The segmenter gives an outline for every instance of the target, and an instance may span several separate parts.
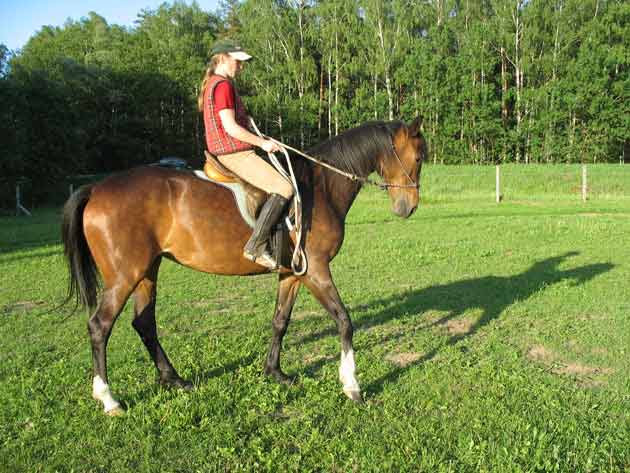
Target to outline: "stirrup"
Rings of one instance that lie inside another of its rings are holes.
[[[245,258],[269,269],[274,270],[279,268],[279,267],[275,259],[265,250],[261,255],[257,257],[247,252],[244,252],[243,255]]]

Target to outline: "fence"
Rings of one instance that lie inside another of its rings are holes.
[[[525,165],[509,164],[498,166],[484,166],[466,165],[458,166],[425,164],[422,171],[421,184],[423,200],[448,201],[463,199],[472,199],[490,202],[533,200],[573,200],[577,202],[589,200],[630,198],[630,166],[621,164],[561,165]],[[105,175],[72,176],[61,181],[42,185],[26,180],[0,183],[2,207],[11,213],[28,215],[33,207],[61,205],[75,189],[84,184],[102,179]]]
[[[504,202],[539,200],[570,200],[579,203],[589,200],[630,198],[630,166],[617,164],[563,165],[527,165],[508,164],[499,166],[468,166],[424,165],[422,173],[421,184],[423,201],[452,201],[464,199],[471,199],[497,203]]]
[[[35,182],[29,179],[23,178],[12,180],[6,180],[0,181],[0,209],[2,213],[9,214],[30,216],[33,208],[48,206],[58,206],[62,205],[74,190],[84,184],[97,181],[107,176],[107,174],[99,174],[95,175],[86,175],[70,176],[65,179],[53,182]]]

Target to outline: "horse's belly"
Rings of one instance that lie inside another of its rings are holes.
[[[162,250],[183,265],[205,272],[217,274],[236,275],[264,273],[266,269],[249,261],[242,256],[244,246],[251,234],[251,229],[243,220],[233,202],[220,199],[213,200],[206,200],[207,205],[182,206],[174,216],[173,223],[160,239],[163,243]]]

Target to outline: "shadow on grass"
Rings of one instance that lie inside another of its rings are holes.
[[[558,256],[552,257],[536,263],[523,273],[507,277],[489,276],[464,280],[442,285],[433,286],[419,290],[407,291],[388,298],[375,301],[370,304],[354,307],[355,311],[368,311],[373,307],[387,307],[378,313],[356,318],[355,329],[362,330],[381,325],[393,320],[416,316],[431,310],[447,313],[439,319],[428,322],[425,328],[443,324],[469,310],[481,308],[481,316],[458,333],[451,335],[446,342],[446,346],[453,345],[475,334],[478,330],[500,316],[507,307],[519,301],[526,300],[535,293],[564,280],[573,280],[575,285],[581,285],[599,275],[611,270],[615,266],[610,263],[599,263],[566,270],[559,270],[558,266],[568,258],[577,255],[577,252],[571,252]],[[396,381],[409,369],[432,359],[439,352],[438,347],[411,363],[393,370],[365,387],[365,392],[371,395],[381,393],[384,385]],[[296,343],[303,344],[336,334],[335,330],[329,329],[302,338]],[[320,361],[306,367],[307,372],[312,373],[322,367]],[[382,343],[403,336],[399,334],[377,342]]]
[[[253,352],[248,355],[240,358],[229,363],[219,366],[207,371],[196,374],[193,381],[195,385],[205,384],[209,380],[216,377],[222,376],[226,374],[235,372],[242,368],[246,367],[250,365],[260,358],[259,354]]]

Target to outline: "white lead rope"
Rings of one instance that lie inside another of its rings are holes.
[[[290,158],[285,148],[281,146],[281,150],[285,157],[289,173],[287,173],[279,161],[274,153],[268,153],[271,162],[278,172],[286,179],[290,182],[294,190],[294,196],[293,200],[295,220],[295,227],[291,222],[289,216],[285,217],[285,221],[289,231],[295,230],[296,241],[291,262],[291,268],[295,275],[300,276],[306,273],[307,267],[307,259],[302,247],[302,203],[296,178],[293,169]],[[260,132],[253,119],[250,116],[250,122],[254,131],[262,138],[267,138]]]

